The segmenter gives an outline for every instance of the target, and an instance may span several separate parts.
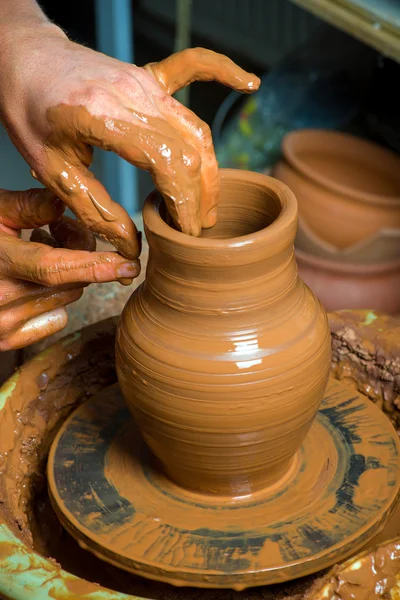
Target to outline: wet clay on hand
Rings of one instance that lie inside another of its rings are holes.
[[[47,116],[52,131],[46,142],[47,165],[39,178],[53,189],[84,222],[114,243],[123,254],[136,257],[140,249],[131,245],[134,235],[132,223],[121,207],[112,202],[104,187],[86,170],[91,161],[90,144],[115,152],[131,163],[151,172],[157,189],[162,193],[170,213],[179,229],[188,234],[199,236],[202,227],[211,227],[216,223],[219,192],[219,174],[209,127],[192,112],[172,98],[171,94],[197,80],[215,80],[246,93],[256,91],[260,82],[256,76],[246,73],[225,56],[199,48],[178,53],[159,63],[153,63],[141,69],[134,66],[129,68],[129,78],[122,78],[123,85],[106,95],[93,93],[93,101],[64,103],[48,109]]]
[[[112,281],[120,277],[121,283],[129,283],[141,271],[138,262],[130,262],[113,252],[95,252],[96,245],[93,233],[78,221],[62,216],[65,206],[47,190],[34,189],[23,192],[9,192],[0,190],[0,351],[24,347],[60,331],[67,325],[68,317],[64,307],[80,298],[86,285],[95,281]],[[30,229],[35,227],[29,243],[19,239],[20,229]],[[39,227],[48,224],[50,233]]]

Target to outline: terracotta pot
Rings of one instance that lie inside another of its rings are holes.
[[[173,481],[186,488],[202,492],[241,496],[263,487],[282,477],[309,430],[324,394],[330,366],[330,347],[327,320],[321,305],[298,277],[293,248],[297,217],[297,207],[294,195],[284,184],[264,175],[241,171],[221,170],[221,199],[218,224],[199,239],[185,235],[170,227],[160,195],[150,194],[144,206],[144,223],[149,246],[149,259],[145,283],[133,294],[122,314],[117,335],[116,356],[118,376],[123,393],[147,443]]]
[[[400,260],[379,264],[363,265],[347,263],[342,263],[306,253],[296,247],[296,257],[300,275],[307,284],[321,301],[327,311],[362,308],[378,310],[391,314],[400,314]]]
[[[273,170],[273,176],[286,183],[294,192],[298,201],[300,214],[305,223],[319,236],[325,241],[339,248],[344,248],[361,241],[384,228],[400,228],[400,159],[389,151],[374,144],[343,133],[319,130],[301,130],[287,135],[282,145],[283,159]]]
[[[347,247],[344,249],[340,249],[324,241],[316,235],[304,222],[300,217],[295,242],[295,246],[304,252],[330,260],[361,265],[380,264],[392,261],[400,258],[400,229],[385,229],[376,233],[362,241]]]

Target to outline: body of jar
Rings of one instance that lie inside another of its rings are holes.
[[[145,202],[144,219],[150,250],[146,281],[136,290],[123,311],[117,334],[117,369],[121,389],[146,443],[175,483],[197,492],[235,497],[245,497],[277,481],[287,472],[313,421],[324,394],[330,367],[330,336],[325,312],[320,303],[298,277],[293,248],[297,214],[296,200],[286,186],[266,176],[250,173],[223,171],[219,224],[199,239],[190,238],[174,230],[163,216],[162,201],[155,193]]]

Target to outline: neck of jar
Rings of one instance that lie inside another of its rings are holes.
[[[151,232],[147,232],[149,247],[149,258],[146,277],[147,290],[159,301],[182,312],[194,313],[219,314],[247,311],[278,303],[294,289],[298,281],[293,240],[284,238],[272,247],[267,244],[253,247],[251,243],[245,243],[224,248],[218,247],[187,247],[153,236]]]

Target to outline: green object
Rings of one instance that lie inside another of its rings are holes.
[[[53,562],[36,553],[21,540],[8,525],[3,516],[0,504],[0,597],[12,600],[77,600],[81,598],[88,600],[138,600],[137,596],[112,591],[90,582],[85,581],[65,571]],[[96,333],[100,329],[97,324],[77,333],[71,334],[34,358],[29,364],[34,365],[40,364],[40,369],[46,372],[56,364],[59,371],[54,378],[56,380],[72,357],[78,355],[78,361],[89,343],[97,346]],[[36,400],[31,391],[33,386],[27,383],[32,375],[23,367],[0,387],[0,422],[5,419],[5,413],[11,402],[14,394],[24,390],[25,395],[24,400],[25,406]],[[110,319],[102,324],[103,330],[112,332],[114,338],[115,320]]]

